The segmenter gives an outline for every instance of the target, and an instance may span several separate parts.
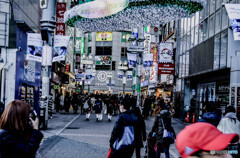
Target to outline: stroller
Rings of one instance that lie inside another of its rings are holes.
[[[155,148],[156,140],[156,136],[153,137],[153,132],[149,132],[147,140],[148,154],[148,158],[155,158],[156,156]]]

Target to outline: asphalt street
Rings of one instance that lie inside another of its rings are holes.
[[[107,115],[103,115],[103,121],[96,122],[96,114],[91,114],[89,122],[85,120],[85,115],[75,114],[70,113],[68,114],[61,113],[61,114],[58,113],[53,115],[53,118],[48,121],[48,130],[42,130],[44,137],[36,156],[38,158],[96,158],[106,158],[108,153],[109,147],[109,141],[110,137],[115,121],[117,117],[113,117],[111,122],[107,122]],[[186,124],[179,121],[173,118],[172,124],[176,132],[177,133],[184,128]],[[179,156],[174,143],[170,147],[170,158],[178,158]],[[155,118],[151,117],[147,120],[145,120],[147,131],[150,131]],[[145,152],[145,151],[143,148],[141,151],[143,157]],[[164,157],[164,154],[161,155]]]

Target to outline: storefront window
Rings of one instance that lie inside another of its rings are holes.
[[[204,24],[203,29],[204,33],[203,31],[203,37],[205,41],[208,37],[208,23],[207,19],[206,19],[203,24]]]
[[[226,7],[222,7],[222,29],[223,29],[227,28],[228,24],[228,17],[227,12],[225,8]]]
[[[219,34],[215,36],[214,43],[214,60],[213,69],[218,69],[219,67],[219,61],[220,53],[219,55],[220,51],[220,34]]]
[[[192,16],[191,21],[191,29],[193,29],[195,25],[195,16]]]
[[[210,16],[213,12],[214,14],[215,8],[215,0],[210,0],[209,6],[210,8]]]
[[[221,23],[220,24],[221,18],[221,14],[220,10],[218,11],[217,11],[215,15],[216,15],[215,18],[215,33],[218,33],[220,31],[220,27]]]
[[[209,36],[210,38],[213,34],[214,36],[214,15],[212,15],[211,17],[210,15],[209,22]]]
[[[221,49],[220,56],[220,68],[227,66],[226,65],[227,50],[227,31],[225,31],[221,33],[221,47],[220,51]]]

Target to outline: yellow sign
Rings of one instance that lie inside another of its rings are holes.
[[[112,41],[112,32],[97,32],[96,35],[96,41]]]

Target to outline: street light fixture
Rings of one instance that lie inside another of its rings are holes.
[[[128,70],[128,66],[126,65],[128,65],[128,61],[126,60],[122,61],[120,61],[119,64],[118,69],[123,71],[124,72],[123,79],[123,98],[125,96],[125,92],[126,78],[126,71]]]

